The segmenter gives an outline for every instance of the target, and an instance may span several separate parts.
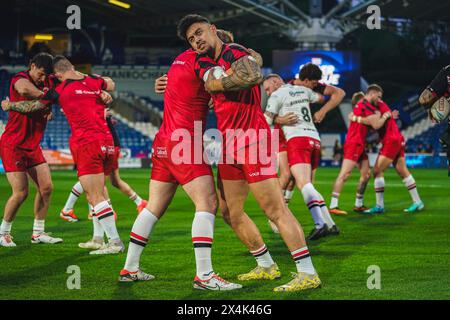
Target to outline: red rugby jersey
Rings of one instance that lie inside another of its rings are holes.
[[[95,141],[110,140],[112,145],[113,138],[109,129],[105,116],[105,106],[100,97],[101,91],[106,88],[106,83],[102,78],[94,76],[87,76],[79,80],[68,79],[56,87],[56,91],[59,95],[58,100],[61,107],[71,127],[72,133],[70,139],[71,147],[84,145]]]
[[[380,137],[381,142],[384,144],[394,141],[403,141],[404,139],[399,129],[395,119],[392,117],[386,121],[384,126],[378,130]],[[392,111],[386,103],[382,101],[379,101],[378,106],[381,113],[382,114],[386,112],[392,112]]]
[[[202,123],[203,132],[204,131],[206,119],[208,111],[208,103],[210,99],[210,95],[205,91],[203,82],[197,76],[194,69],[197,53],[191,49],[189,49],[180,54],[173,62],[167,74],[168,78],[167,86],[164,95],[164,112],[162,125],[158,133],[158,136],[169,139],[174,131],[178,129],[187,129],[193,136],[194,132],[194,122],[198,121]]]
[[[358,144],[365,145],[366,141],[366,137],[369,130],[369,127],[360,123],[351,121],[348,130],[346,138],[345,143],[354,143]],[[357,116],[366,117],[374,114],[378,109],[374,106],[370,104],[366,99],[361,99],[355,106],[353,110],[354,115]]]
[[[34,150],[38,148],[46,127],[47,121],[47,116],[50,110],[42,110],[26,114],[24,114],[14,111],[9,111],[8,121],[1,139],[8,142],[8,145],[27,150]],[[51,77],[47,77],[45,81],[42,85],[36,85],[29,74],[29,70],[14,74],[11,81],[9,99],[13,102],[32,100],[22,96],[14,89],[14,86],[17,81],[22,78],[27,79],[32,83],[40,90],[46,88],[51,89],[54,85],[53,81]]]

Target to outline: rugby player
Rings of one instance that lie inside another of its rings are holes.
[[[196,275],[193,282],[194,289],[209,290],[232,290],[242,288],[240,284],[231,283],[218,276],[213,270],[211,256],[217,201],[211,167],[203,159],[203,133],[205,126],[210,96],[205,90],[202,82],[197,77],[194,70],[196,55],[195,51],[188,49],[179,55],[172,64],[167,74],[160,78],[161,82],[154,88],[157,92],[164,93],[164,112],[162,125],[156,136],[152,146],[152,160],[153,164],[149,189],[149,199],[146,208],[141,211],[132,228],[127,256],[124,267],[120,272],[119,281],[124,282],[153,280],[154,276],[146,273],[140,269],[139,263],[141,255],[147,243],[154,226],[165,213],[174,196],[179,183],[195,205],[195,212],[191,230],[196,262]],[[202,130],[195,136],[195,124],[200,124]],[[200,156],[200,161],[195,161],[196,151]],[[180,143],[184,150],[182,155],[179,150]]]
[[[178,34],[198,53],[195,70],[199,78],[205,80],[205,88],[212,95],[218,128],[222,133],[224,145],[223,157],[229,160],[219,164],[218,168],[225,197],[230,213],[230,220],[234,230],[242,227],[245,231],[246,225],[242,218],[244,214],[243,207],[249,191],[251,191],[268,218],[276,224],[297,266],[297,273],[292,281],[273,290],[278,291],[296,291],[319,287],[321,282],[313,265],[300,225],[285,204],[280,190],[274,163],[262,164],[259,158],[254,165],[251,160],[253,156],[250,146],[260,148],[262,144],[270,145],[270,129],[261,110],[261,101],[259,84],[262,79],[260,66],[247,50],[241,46],[232,44],[225,44],[217,37],[216,28],[204,17],[197,15],[186,15],[178,24]],[[223,76],[217,79],[213,74],[222,69]],[[233,146],[237,137],[237,145],[244,146],[239,151]],[[226,134],[228,130],[234,131],[237,135]],[[266,134],[266,139],[261,137]]]
[[[358,103],[359,106],[364,105],[365,109],[373,110],[374,115],[359,116],[351,113],[349,117],[354,124],[370,126],[379,132],[382,145],[373,170],[375,180],[374,184],[376,195],[376,206],[363,212],[370,214],[384,213],[384,192],[385,186],[384,171],[392,164],[408,190],[413,201],[410,207],[404,209],[404,212],[413,213],[424,209],[424,205],[418,193],[416,183],[412,175],[408,170],[405,159],[405,141],[397,125],[396,120],[398,117],[398,110],[392,111],[385,102],[382,101],[383,90],[379,85],[373,84],[368,87],[366,95],[364,99]]]
[[[49,76],[52,72],[52,65],[53,57],[46,53],[39,53],[31,59],[28,70],[15,74],[11,79],[9,100],[2,101],[2,109],[10,110],[8,121],[0,141],[0,155],[2,159],[8,181],[12,189],[12,193],[5,205],[4,214],[0,229],[0,246],[11,247],[16,246],[11,235],[12,224],[20,207],[28,195],[28,174],[36,185],[37,189],[34,205],[34,221],[31,239],[32,244],[43,243],[53,244],[63,242],[61,238],[52,237],[45,232],[45,222],[53,188],[49,166],[44,158],[40,144],[47,122],[51,116],[51,104],[46,102],[41,109],[37,109],[31,104],[32,100],[42,98],[50,88],[54,87],[54,80]],[[26,102],[19,106],[12,106],[16,102]]]
[[[343,187],[350,175],[354,167],[358,166],[360,173],[360,177],[357,189],[355,204],[353,211],[356,212],[363,212],[369,208],[364,206],[364,194],[371,175],[368,157],[365,151],[365,144],[363,145],[359,144],[356,157],[350,153],[354,150],[352,139],[359,133],[363,133],[361,131],[357,131],[359,126],[350,124],[345,142],[344,143],[344,157],[339,174],[334,183],[329,211],[333,214],[340,215],[346,215],[347,211],[339,209],[339,197]],[[352,109],[354,110],[358,102],[364,98],[364,92],[356,92],[352,98]],[[361,146],[364,147],[364,151],[361,151]],[[360,111],[353,111],[357,113]],[[362,141],[360,138],[358,141]]]
[[[315,188],[312,182],[320,159],[320,139],[319,134],[313,122],[313,118],[311,114],[310,104],[315,103],[323,103],[324,97],[320,94],[306,87],[286,84],[278,74],[269,74],[263,82],[264,89],[269,97],[265,114],[267,120],[269,124],[273,122],[274,118],[278,115],[283,116],[289,112],[293,112],[301,119],[294,125],[289,125],[281,126],[287,141],[287,153],[290,170],[296,182],[298,188],[301,190],[305,203],[308,207],[315,222],[315,227],[312,231],[308,239],[315,240],[328,235],[335,235],[339,234],[339,230],[329,213],[322,196]]]

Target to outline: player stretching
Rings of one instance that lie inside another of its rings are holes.
[[[109,177],[112,186],[118,189],[136,204],[137,208],[137,212],[139,212],[147,205],[147,201],[142,199],[126,182],[121,179],[119,172],[119,166],[118,162],[120,155],[120,141],[113,123],[112,116],[110,114],[105,118],[114,141],[115,150],[114,155],[114,161],[112,165],[112,171]],[[64,207],[60,213],[60,217],[64,220],[71,222],[75,222],[79,219],[75,214],[73,208],[80,195],[84,193],[84,189],[82,187],[80,182],[78,181],[73,187]],[[89,214],[89,218],[92,218],[91,209],[90,207]]]
[[[316,190],[312,183],[312,177],[314,176],[319,163],[320,155],[320,138],[312,119],[310,108],[310,104],[315,103],[323,103],[324,97],[310,89],[303,86],[296,86],[285,83],[279,75],[272,74],[266,77],[263,83],[264,89],[269,97],[265,113],[268,124],[272,123],[274,118],[278,115],[283,116],[289,112],[293,112],[300,118],[299,122],[294,125],[286,126],[281,127],[284,133],[287,141],[287,152],[290,170],[296,182],[297,186],[302,192],[304,200],[308,207],[315,222],[315,227],[308,239],[315,240],[328,235],[335,235],[339,234],[339,230],[332,219],[325,204],[324,200],[320,193]]]
[[[364,100],[358,103],[363,104],[368,108],[376,110],[374,115],[366,117],[358,116],[351,114],[349,116],[353,122],[370,126],[379,131],[382,146],[377,159],[373,170],[375,179],[374,184],[376,195],[376,206],[370,209],[365,211],[365,213],[374,214],[384,212],[384,189],[385,185],[384,176],[384,171],[392,164],[400,177],[403,179],[403,183],[410,193],[413,203],[410,207],[403,211],[410,213],[419,211],[423,209],[424,205],[419,196],[414,178],[409,171],[406,165],[404,145],[405,145],[404,138],[400,132],[395,119],[398,117],[398,111],[392,112],[390,108],[381,99],[384,92],[380,86],[374,84],[369,86]]]
[[[241,285],[228,282],[217,275],[213,270],[211,256],[217,202],[212,171],[209,165],[203,161],[203,145],[202,141],[210,96],[204,89],[203,83],[197,77],[194,71],[196,53],[190,49],[182,53],[175,59],[170,68],[167,76],[162,76],[163,84],[158,92],[164,92],[164,113],[162,125],[155,138],[152,148],[152,158],[153,166],[151,174],[149,200],[146,208],[141,211],[132,228],[127,256],[124,268],[120,271],[119,280],[124,282],[152,280],[154,276],[144,273],[139,266],[140,258],[155,225],[165,213],[174,196],[179,183],[193,202],[196,210],[192,225],[192,240],[194,248],[196,263],[196,275],[193,283],[194,289],[211,290],[232,290],[241,288]],[[189,155],[183,160],[179,153],[180,144]],[[195,124],[201,124],[201,130],[198,135],[194,134]],[[196,151],[200,156],[200,161],[194,162]],[[195,144],[199,150],[195,151]]]
[[[343,187],[350,175],[354,167],[358,166],[360,173],[360,179],[358,184],[355,202],[354,212],[363,212],[369,208],[364,206],[364,194],[371,175],[368,157],[365,151],[365,143],[361,144],[361,137],[358,138],[359,144],[353,141],[358,134],[358,133],[363,134],[364,130],[358,131],[361,127],[354,123],[350,123],[348,130],[347,136],[344,143],[344,159],[338,176],[334,184],[333,189],[330,206],[330,213],[338,215],[346,215],[347,212],[339,208],[339,197]],[[364,98],[364,92],[356,92],[352,98],[352,108],[355,114],[359,115],[363,108],[354,109],[357,103]]]
[[[28,174],[36,185],[37,189],[34,205],[34,222],[31,243],[47,243],[51,244],[63,242],[61,238],[54,238],[45,233],[45,219],[47,215],[51,194],[53,189],[49,167],[42,153],[40,143],[51,111],[50,104],[45,104],[43,109],[35,110],[31,104],[33,99],[41,98],[46,90],[53,86],[52,80],[48,76],[52,71],[52,56],[42,52],[33,57],[30,62],[30,68],[26,71],[18,73],[12,77],[10,88],[10,101],[6,100],[1,103],[4,110],[11,110],[5,130],[0,140],[0,156],[3,162],[7,177],[12,189],[12,193],[5,206],[3,220],[0,227],[0,246],[11,247],[16,246],[12,239],[11,232],[12,224],[19,208],[28,196]],[[20,106],[15,106],[11,104],[24,100],[27,104]],[[22,112],[36,111],[26,114]]]
[[[302,230],[298,222],[286,206],[281,193],[276,172],[273,163],[263,164],[259,162],[251,165],[252,148],[268,141],[259,140],[259,133],[264,132],[270,140],[270,129],[261,110],[261,102],[259,84],[262,78],[260,67],[254,58],[250,56],[249,52],[239,45],[223,44],[217,36],[215,26],[210,24],[206,18],[198,15],[187,15],[180,21],[178,30],[180,36],[187,40],[193,49],[197,51],[196,71],[199,77],[205,81],[205,88],[212,94],[218,127],[224,139],[224,158],[232,158],[232,163],[223,163],[218,166],[225,198],[229,208],[230,220],[234,230],[246,228],[243,207],[249,191],[251,191],[268,218],[276,224],[297,266],[297,273],[294,279],[287,284],[277,287],[274,291],[298,291],[320,286],[320,280],[312,263]],[[233,137],[230,141],[226,140],[229,130],[244,132],[243,136]],[[228,75],[216,80],[213,73],[224,69]],[[244,148],[239,151],[233,147],[235,138],[239,138],[237,143]],[[257,133],[252,136],[250,132]],[[262,247],[262,252],[267,250]]]

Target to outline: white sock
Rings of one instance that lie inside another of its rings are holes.
[[[63,210],[65,212],[72,210],[74,206],[80,195],[84,193],[84,191],[80,182],[78,181],[73,187],[71,193],[70,193]]]
[[[308,248],[306,246],[304,247],[299,249],[292,252],[291,253],[292,256],[296,264],[297,270],[297,272],[303,272],[312,275],[316,274],[316,272],[312,262]]]
[[[36,236],[41,234],[44,233],[45,227],[45,220],[36,220],[35,218],[33,226],[33,235]]]
[[[325,223],[320,206],[321,202],[319,194],[310,182],[303,187],[301,191],[305,202],[307,206],[310,211],[314,221],[316,229],[322,228]]]
[[[101,226],[105,232],[109,240],[114,241],[120,241],[120,237],[117,230],[114,218],[113,210],[108,201],[103,201],[98,204],[94,207],[95,215],[98,219]]]
[[[356,195],[355,202],[355,206],[359,208],[363,206],[364,200],[364,195],[357,193]]]
[[[194,218],[192,225],[192,240],[194,248],[196,261],[196,269],[197,275],[200,279],[204,280],[210,277],[213,271],[211,257],[211,249],[213,240],[215,216],[214,214],[206,212],[196,212]]]
[[[136,206],[139,206],[141,204],[142,200],[137,194],[138,193],[134,193],[133,195],[129,197],[131,200],[135,202]]]
[[[2,222],[0,226],[0,234],[10,234],[13,222],[8,222],[4,220],[2,220]]]
[[[134,272],[139,269],[139,263],[141,255],[148,241],[150,235],[154,226],[158,220],[156,216],[148,210],[144,208],[141,212],[137,217],[133,225],[132,230],[130,234],[130,243],[129,243],[126,261],[124,268],[129,271]]]
[[[339,195],[341,194],[334,192],[333,191],[330,204],[330,208],[333,209],[338,207]]]
[[[408,177],[403,180],[403,182],[408,190],[410,194],[413,201],[413,202],[417,203],[421,202],[421,200],[417,190],[416,183],[412,175],[409,175]]]
[[[284,193],[284,198],[286,203],[289,203],[293,196],[294,190],[286,190]]]
[[[318,194],[321,200],[320,207],[322,214],[322,216],[325,222],[329,228],[333,227],[335,224],[335,223],[330,214],[323,197],[319,192]]]
[[[262,267],[267,268],[274,264],[274,262],[265,244],[262,247],[254,251],[250,251],[255,258],[257,262],[258,266]]]
[[[381,178],[375,178],[374,185],[375,190],[376,194],[376,205],[379,207],[384,208],[384,196],[385,182],[384,177],[379,177]]]

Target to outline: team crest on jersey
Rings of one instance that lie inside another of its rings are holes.
[[[101,149],[102,153],[106,153],[106,146],[101,146]]]
[[[304,92],[302,91],[289,91],[289,95],[292,97],[295,97],[300,95]]]

